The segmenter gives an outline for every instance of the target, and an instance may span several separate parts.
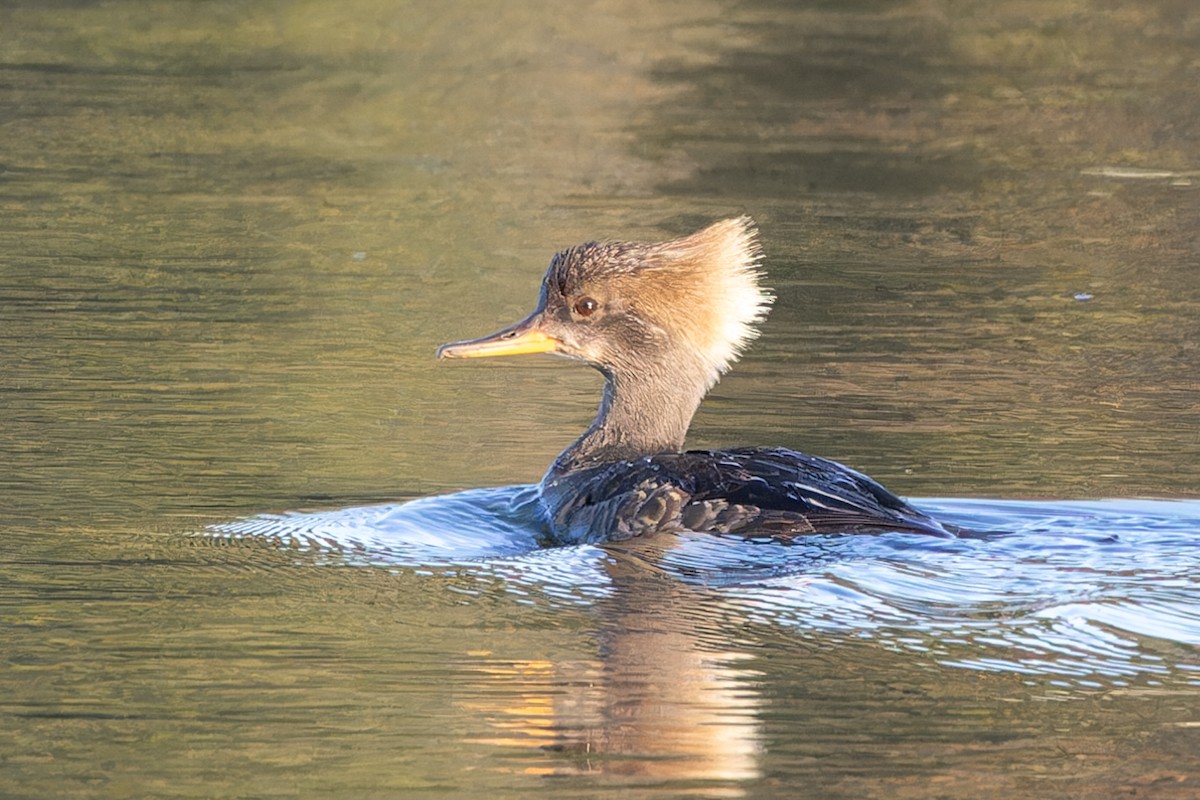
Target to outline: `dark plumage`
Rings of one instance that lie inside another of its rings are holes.
[[[777,447],[680,452],[689,424],[703,396],[752,338],[772,299],[758,284],[758,250],[751,221],[746,217],[719,222],[687,237],[659,244],[589,243],[557,253],[546,272],[537,309],[526,320],[486,338],[443,345],[438,357],[474,357],[549,352],[589,363],[607,377],[601,406],[589,430],[557,458],[538,487],[553,543],[601,542],[660,532],[684,530],[788,540],[803,534],[901,531],[946,536],[952,533],[869,478],[836,462]]]
[[[563,544],[621,540],[653,532],[695,531],[787,541],[801,535],[826,532],[855,533],[902,531],[947,536],[951,533],[868,477],[836,462],[783,448],[741,448],[728,450],[663,453],[637,459],[612,462],[559,475],[549,474],[541,485],[542,500],[549,515],[555,543]]]

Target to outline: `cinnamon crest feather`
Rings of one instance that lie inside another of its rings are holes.
[[[766,317],[774,297],[759,284],[761,254],[753,221],[746,216],[719,221],[690,235],[661,243],[586,243],[556,254],[546,276],[547,289],[566,297],[597,295],[602,303],[626,303],[639,319],[652,326],[659,340],[647,343],[676,359],[687,352],[704,376],[704,390],[710,388],[741,354],[747,344],[759,334],[756,325]],[[603,359],[590,357],[582,342],[579,355],[594,363]]]

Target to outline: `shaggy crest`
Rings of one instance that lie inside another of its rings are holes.
[[[687,236],[661,243],[588,242],[555,254],[544,277],[537,308],[526,319],[486,337],[443,345],[437,353],[443,358],[467,358],[551,352],[598,368],[606,377],[604,396],[596,418],[589,430],[560,456],[552,470],[571,470],[587,464],[681,450],[694,412],[705,394],[757,334],[755,325],[765,317],[773,297],[759,285],[759,250],[752,221],[747,216],[718,222]]]
[[[695,233],[675,240],[648,246],[644,256],[642,269],[653,273],[653,279],[662,289],[644,291],[641,297],[647,313],[659,320],[669,321],[666,325],[695,352],[706,369],[706,387],[711,387],[759,333],[755,325],[765,319],[774,297],[759,284],[761,251],[757,242],[757,231],[748,215],[717,222]]]

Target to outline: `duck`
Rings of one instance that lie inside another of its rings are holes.
[[[663,242],[590,241],[556,252],[543,276],[536,308],[522,320],[488,336],[443,344],[436,352],[440,360],[550,353],[588,365],[603,374],[604,385],[597,415],[585,432],[555,459],[535,489],[546,545],[597,544],[667,533],[703,533],[788,543],[810,535],[898,532],[953,537],[955,532],[860,472],[832,460],[773,445],[686,451],[684,439],[702,399],[756,337],[775,298],[761,283],[764,277],[757,228],[749,216],[720,220],[689,235]]]

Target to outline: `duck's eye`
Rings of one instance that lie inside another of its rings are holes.
[[[577,299],[573,305],[573,309],[576,314],[581,317],[590,317],[599,309],[599,302],[593,298],[588,296],[584,296]]]

